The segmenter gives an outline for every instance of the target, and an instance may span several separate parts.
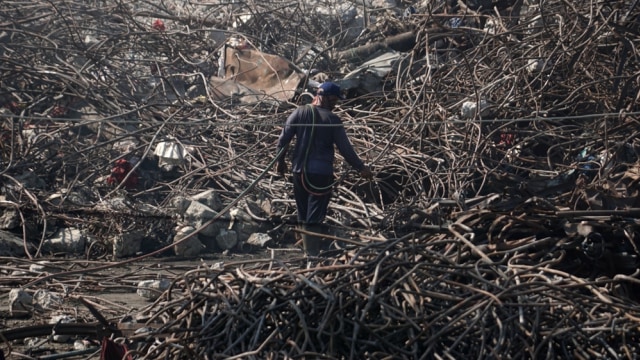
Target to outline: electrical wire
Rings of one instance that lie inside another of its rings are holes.
[[[308,106],[312,114],[312,124],[310,132],[309,140],[306,148],[303,166],[303,170],[301,176],[301,181],[305,190],[309,193],[315,196],[323,196],[329,194],[337,182],[333,182],[327,186],[316,186],[310,182],[308,172],[307,173],[308,158],[313,144],[316,126],[316,111],[312,104],[306,106]]]
[[[343,126],[347,127],[354,126],[366,126],[373,127],[395,125],[436,125],[446,123],[456,124],[477,123],[507,123],[511,122],[516,123],[520,122],[543,121],[578,120],[586,120],[596,118],[617,118],[623,116],[640,116],[640,111],[634,112],[603,113],[550,117],[540,116],[536,116],[528,118],[509,119],[505,118],[497,119],[455,119],[431,121],[411,122],[383,123],[378,122],[372,123],[364,122],[360,123],[326,124],[318,124],[315,126],[323,126],[330,127]],[[123,124],[138,124],[142,122],[138,120],[113,120],[122,115],[116,115],[94,120],[75,119],[63,118],[56,118],[44,116],[20,115],[0,113],[0,118],[9,118],[29,120],[45,120],[53,122],[74,123],[80,123],[84,124],[99,123],[105,121],[112,121]],[[219,118],[206,118],[204,119],[196,119],[185,121],[173,121],[164,123],[167,125],[177,125],[192,126],[200,124],[217,127],[232,126],[279,127],[283,124],[263,122],[259,123],[249,122],[241,122],[235,121],[227,123],[216,121]],[[301,124],[297,126],[312,126]]]

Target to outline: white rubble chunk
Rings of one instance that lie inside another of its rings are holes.
[[[152,333],[155,329],[151,327],[141,327],[134,331],[135,334],[137,335],[144,334],[148,334]]]
[[[381,9],[393,9],[398,7],[396,0],[371,0],[364,2],[367,3],[370,7],[374,8]]]
[[[138,142],[139,141],[134,138],[130,137],[131,138],[124,138],[123,140],[115,142],[113,146],[114,150],[116,150],[122,153],[129,153],[135,151],[135,149],[139,146]]]
[[[74,350],[79,351],[83,351],[93,347],[93,345],[91,342],[91,341],[83,339],[79,339],[74,341],[74,345],[73,346]]]
[[[192,201],[186,211],[184,216],[185,220],[195,227],[198,228],[205,224],[207,222],[212,219],[218,214],[206,205],[196,201]],[[215,237],[219,231],[220,227],[220,222],[215,221],[206,227],[199,233],[204,236]]]
[[[62,305],[62,300],[60,296],[47,290],[42,289],[38,289],[33,295],[33,303],[34,307],[37,307],[46,310],[50,310],[58,308]]]
[[[218,192],[212,189],[200,193],[192,196],[192,200],[196,201],[203,204],[207,206],[214,211],[218,211],[223,208],[223,205]]]
[[[9,293],[9,312],[13,315],[19,312],[30,311],[33,309],[33,298],[31,294],[22,289],[12,289]]]
[[[43,273],[45,272],[50,273],[57,273],[61,271],[60,269],[54,266],[48,261],[44,260],[45,261],[39,261],[36,263],[32,264],[28,267],[30,272]]]
[[[230,220],[229,229],[230,229],[234,226],[236,222],[244,223],[253,221],[253,220],[249,214],[244,210],[240,208],[236,207],[233,208],[229,210]]]
[[[237,238],[243,240],[248,239],[250,235],[260,230],[260,224],[251,217],[244,209],[240,208],[232,208],[229,212],[231,218],[231,222],[229,223],[228,230],[234,230],[237,234]]]
[[[249,237],[247,241],[248,244],[253,246],[260,247],[265,247],[271,242],[272,238],[268,234],[264,233],[254,233],[249,236]]]
[[[176,212],[179,217],[183,216],[190,205],[192,200],[187,198],[188,197],[181,196],[177,196],[171,200],[171,203]]]
[[[70,227],[68,228],[61,228],[49,238],[44,240],[42,248],[43,250],[51,252],[57,252],[77,254],[84,253],[86,241],[86,238],[81,230]]]
[[[11,271],[11,276],[18,276],[31,275],[28,271],[20,269],[16,269],[16,270]]]
[[[188,239],[181,241],[184,237],[191,233],[195,231],[195,228],[191,226],[185,226],[178,229],[174,238],[174,251],[177,256],[184,257],[188,258],[197,256],[202,253],[205,247],[201,242],[197,235],[193,235]]]
[[[527,64],[527,69],[528,73],[533,74],[537,74],[541,72],[544,68],[545,64],[545,60],[541,59],[530,59]]]
[[[153,301],[159,298],[160,295],[170,287],[171,283],[168,279],[158,279],[156,280],[144,280],[139,282],[137,288],[137,294],[142,297],[149,300]]]
[[[142,241],[144,237],[142,233],[135,231],[127,233],[112,236],[110,240],[111,240],[113,248],[113,258],[121,258],[133,256],[141,251]]]
[[[186,220],[196,220],[211,219],[217,215],[215,211],[206,205],[202,203],[196,201],[192,201],[186,210],[184,215]]]
[[[21,225],[20,213],[15,209],[5,208],[0,216],[0,229],[7,230],[16,228]],[[6,198],[4,196],[0,196],[0,201],[2,201]]]
[[[237,18],[233,21],[232,26],[233,29],[237,29],[241,26],[245,24],[251,20],[252,16],[251,14],[244,14],[236,17]]]
[[[487,33],[493,35],[497,34],[500,30],[500,28],[501,24],[500,24],[499,20],[492,17],[491,17],[486,20],[483,30]]]
[[[162,168],[174,166],[179,166],[185,164],[185,149],[183,145],[179,143],[175,142],[159,142],[156,147],[154,153],[159,159],[159,166]]]
[[[461,117],[464,119],[472,119],[476,117],[476,111],[478,107],[478,102],[474,101],[467,101],[462,104],[461,111]],[[479,105],[480,103],[480,107],[479,116],[487,116],[489,113],[488,109],[489,105],[486,100],[480,100]]]

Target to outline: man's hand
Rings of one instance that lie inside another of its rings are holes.
[[[367,166],[365,166],[360,172],[360,176],[364,178],[369,180],[373,178],[373,174],[369,167]]]
[[[276,172],[284,176],[287,171],[287,166],[285,162],[283,161],[278,161],[276,165]]]

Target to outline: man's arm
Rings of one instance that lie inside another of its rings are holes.
[[[341,154],[350,165],[360,172],[361,176],[368,179],[372,178],[373,175],[370,169],[364,163],[356,153],[349,139],[343,126],[341,126],[336,129],[336,135],[335,142],[338,149]]]
[[[295,134],[295,128],[293,125],[296,121],[299,109],[295,109],[289,116],[286,121],[283,129],[279,137],[276,149],[276,171],[281,174],[284,174],[287,170],[285,161],[287,152],[288,150],[289,144]]]

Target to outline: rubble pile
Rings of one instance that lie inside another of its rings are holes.
[[[590,2],[482,0],[456,1],[175,2],[53,1],[5,1],[0,8],[0,238],[2,255],[15,257],[3,269],[3,288],[15,304],[16,313],[33,313],[34,292],[80,274],[67,266],[68,259],[111,260],[107,267],[144,257],[169,254],[190,259],[203,253],[234,253],[269,248],[270,258],[212,268],[203,266],[164,282],[154,278],[135,279],[143,285],[134,289],[154,303],[137,311],[148,332],[125,338],[139,358],[226,357],[268,358],[322,355],[328,358],[381,358],[460,357],[469,353],[482,357],[633,357],[638,337],[638,187],[640,150],[637,138],[640,63],[638,57],[640,7],[636,1]],[[295,210],[289,180],[270,171],[281,125],[294,107],[308,102],[315,88],[326,79],[340,84],[348,97],[337,108],[355,148],[376,173],[373,182],[363,181],[341,163],[328,218],[334,244],[326,259],[278,258],[272,251],[291,245]],[[31,263],[48,258],[60,270],[36,281],[34,273],[16,269],[16,257]],[[78,320],[72,312],[64,321]]]

